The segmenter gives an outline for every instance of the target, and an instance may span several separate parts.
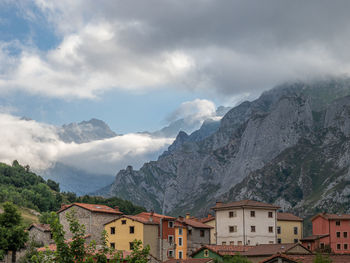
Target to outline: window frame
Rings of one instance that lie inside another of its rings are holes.
[[[134,234],[135,232],[135,226],[129,226],[129,234]]]
[[[250,210],[250,217],[254,217],[255,219],[256,215],[255,210]]]
[[[270,233],[274,233],[273,228],[273,226],[268,226],[268,232]]]
[[[116,228],[114,227],[110,227],[110,233],[111,235],[115,235],[116,231]]]
[[[255,225],[252,225],[250,226],[251,230],[250,228],[251,231],[249,232],[254,233],[256,232],[256,226]]]

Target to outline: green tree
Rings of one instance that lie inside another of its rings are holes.
[[[130,263],[147,263],[148,261],[149,254],[150,248],[148,244],[145,248],[142,248],[142,242],[139,240],[134,240],[133,243],[133,249],[131,255],[127,257],[127,262]]]
[[[0,215],[0,247],[2,252],[0,254],[7,254],[10,250],[12,253],[12,262],[16,262],[16,252],[21,249],[25,247],[25,244],[28,239],[28,234],[25,230],[25,226],[22,223],[22,218],[20,214],[15,205],[9,202],[5,202],[3,206],[5,211]]]
[[[43,212],[39,217],[39,222],[43,224],[50,224],[54,218],[58,218],[58,215],[56,213],[50,212]]]
[[[316,253],[315,259],[314,257],[313,263],[332,263],[332,261],[327,255],[323,255],[319,253],[317,255]]]

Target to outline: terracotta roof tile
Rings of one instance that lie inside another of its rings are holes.
[[[300,239],[300,241],[310,241],[317,240],[324,237],[328,237],[330,235],[328,234],[325,234],[321,235],[313,235]]]
[[[251,246],[233,245],[205,245],[203,246],[192,253],[192,255],[196,254],[200,251],[204,249],[208,249],[220,255],[234,255],[238,253],[245,252],[254,247],[255,246]]]
[[[270,204],[252,200],[240,200],[242,201],[238,201],[227,203],[225,203],[217,202],[215,207],[214,207],[211,209],[218,210],[228,208],[240,208],[245,207],[260,208],[277,209],[281,207],[273,205]]]
[[[42,231],[45,232],[49,232],[51,231],[50,226],[49,224],[38,224],[34,223],[27,229],[29,230],[33,227],[37,228]]]
[[[313,263],[314,261],[315,255],[310,254],[304,255],[291,255],[277,254],[258,262],[261,263],[265,263],[272,259],[280,257],[291,261],[297,263]],[[332,261],[332,263],[349,263],[350,261],[350,255],[346,254],[343,255],[339,254],[338,255],[334,254],[333,255],[329,255],[329,257]]]
[[[209,221],[215,220],[215,216],[213,216],[210,214],[209,213],[208,217],[200,219],[201,222],[204,223],[211,222]]]
[[[350,214],[333,214],[325,213],[322,213],[318,214],[312,218],[312,220],[318,217],[319,216],[323,217],[330,220],[350,220]]]
[[[160,224],[154,221],[154,220],[152,221],[149,219],[148,218],[136,215],[124,215],[120,217],[112,220],[104,224],[105,225],[107,225],[111,223],[117,221],[115,220],[120,220],[124,218],[126,218],[145,224],[152,225],[156,225]]]
[[[303,221],[303,219],[290,213],[284,213],[278,212],[277,215],[277,220],[284,221]]]
[[[211,229],[214,227],[205,224],[196,219],[184,219],[180,221],[183,222],[185,224],[195,228],[200,228]]]
[[[59,213],[75,205],[86,209],[93,212],[105,213],[109,213],[113,214],[122,215],[123,213],[118,210],[120,209],[114,209],[105,205],[93,204],[77,203],[73,203],[68,205],[63,205],[61,209],[57,212]]]
[[[186,259],[171,259],[164,262],[166,263],[202,263],[213,262],[213,259],[209,258],[190,258]]]
[[[242,253],[242,255],[249,256],[268,255],[273,255],[279,253],[286,253],[291,249],[297,246],[301,246],[302,247],[307,251],[312,252],[300,244],[298,243],[291,243],[289,244],[261,244],[253,247],[247,251]]]

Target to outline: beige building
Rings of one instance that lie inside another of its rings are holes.
[[[216,242],[219,245],[246,245],[269,244],[273,244],[277,243],[277,235],[276,231],[277,223],[277,219],[276,210],[280,207],[265,203],[251,200],[244,200],[240,201],[225,204],[221,202],[217,202],[215,207],[212,208],[216,213],[215,217],[216,219],[216,233],[217,231]]]
[[[303,236],[303,219],[294,215],[290,213],[277,213],[277,242],[280,243],[297,243]]]
[[[201,221],[203,223],[213,228],[210,229],[210,244],[216,244],[216,223],[215,216],[212,216],[210,213],[206,218],[202,218]]]

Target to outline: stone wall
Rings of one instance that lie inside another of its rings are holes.
[[[207,245],[210,244],[210,229],[203,229],[193,228],[191,229],[191,234],[188,234],[187,237],[188,246],[187,255],[191,255],[192,253],[203,245]],[[200,234],[201,231],[199,230],[203,230],[204,232],[204,237],[201,237]]]
[[[47,232],[42,231],[35,227],[32,227],[29,232],[29,240],[33,240],[35,242],[39,244],[41,244],[41,246],[45,246],[50,244],[54,242],[51,238],[51,232],[45,231]]]

